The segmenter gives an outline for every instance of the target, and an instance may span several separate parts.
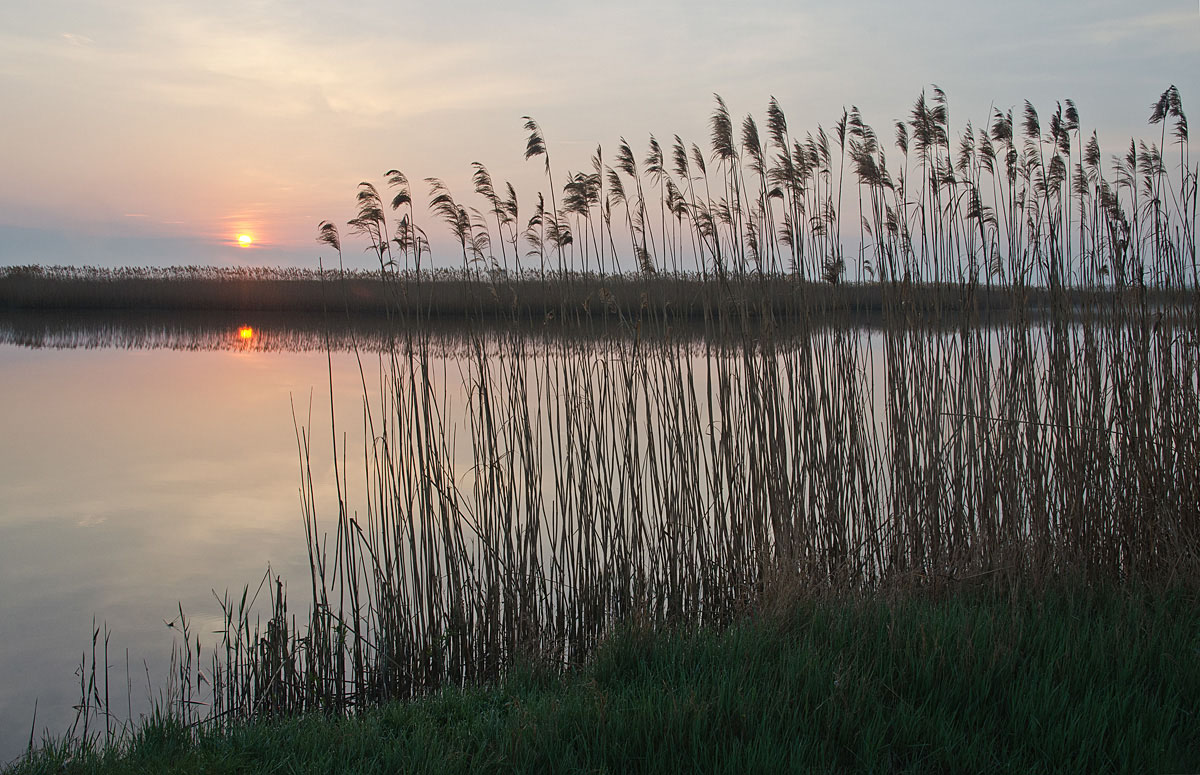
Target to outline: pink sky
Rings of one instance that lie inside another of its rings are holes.
[[[985,123],[991,106],[1019,106],[1025,98],[1050,111],[1056,99],[1074,98],[1088,127],[1099,129],[1106,152],[1114,152],[1133,132],[1146,137],[1148,106],[1170,82],[1178,85],[1187,106],[1200,104],[1200,11],[1193,2],[1063,4],[969,4],[939,1],[823,3],[807,2],[606,4],[482,3],[411,7],[365,1],[351,9],[306,2],[123,3],[47,1],[0,9],[0,97],[6,106],[0,151],[0,264],[243,263],[313,265],[321,252],[314,241],[317,222],[352,218],[355,184],[400,167],[423,193],[422,177],[441,176],[460,199],[470,202],[470,162],[484,161],[498,180],[513,180],[526,204],[545,186],[537,162],[525,162],[521,115],[532,114],[543,124],[559,176],[584,167],[598,143],[611,150],[622,135],[642,154],[649,134],[705,143],[713,91],[723,94],[735,116],[762,113],[770,96],[777,96],[796,130],[832,125],[846,105],[857,104],[885,137],[923,87],[936,82],[950,95],[953,124]],[[238,233],[253,234],[252,248],[235,248]],[[437,246],[445,238],[432,219],[426,225]],[[366,266],[352,245],[346,255]]]

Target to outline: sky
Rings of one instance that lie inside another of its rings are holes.
[[[993,107],[1020,109],[1027,98],[1044,113],[1068,97],[1077,103],[1085,131],[1097,130],[1106,156],[1126,147],[1131,136],[1158,138],[1146,123],[1151,104],[1169,84],[1178,86],[1186,109],[1200,110],[1200,6],[1198,0],[989,2],[935,0],[815,2],[558,2],[454,0],[438,3],[360,1],[352,5],[304,0],[110,1],[11,0],[0,12],[0,265],[252,265],[314,267],[330,252],[314,240],[320,220],[343,224],[355,213],[354,196],[360,180],[383,186],[385,170],[400,168],[423,194],[423,177],[441,177],[461,202],[481,207],[470,187],[471,162],[484,162],[498,181],[512,180],[525,206],[545,187],[540,160],[525,161],[523,116],[532,115],[542,125],[557,174],[584,169],[598,144],[610,157],[622,136],[643,156],[650,133],[667,142],[675,133],[706,148],[714,92],[723,96],[735,118],[752,112],[763,125],[768,99],[778,98],[794,135],[835,123],[844,109],[856,105],[885,138],[923,90],[938,84],[949,95],[952,126],[985,125]],[[429,217],[437,264],[456,265],[456,248]],[[363,244],[345,239],[348,265],[371,267]],[[253,236],[250,247],[237,246],[240,233]]]

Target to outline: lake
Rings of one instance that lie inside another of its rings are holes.
[[[215,594],[255,592],[267,569],[303,591],[310,575],[303,528],[299,431],[306,428],[318,514],[337,515],[337,495],[329,425],[331,374],[343,445],[361,462],[363,377],[377,397],[385,325],[328,326],[303,317],[260,314],[252,319],[207,314],[163,315],[126,313],[10,314],[0,326],[0,424],[5,442],[0,453],[0,644],[0,760],[15,757],[27,742],[37,701],[36,735],[66,731],[81,693],[80,662],[92,663],[92,623],[108,634],[109,703],[136,716],[163,691],[181,608],[194,634],[209,635],[222,627]],[[442,405],[463,410],[470,370],[470,351],[460,326],[447,325],[437,336],[432,375]],[[447,422],[463,432],[454,442],[460,486],[473,465],[467,416]],[[366,484],[363,464],[344,466],[350,509],[361,509]],[[613,362],[619,351],[597,354],[590,355]],[[547,472],[554,466],[549,454],[541,455]],[[531,359],[545,367],[552,359],[535,355]],[[554,499],[548,473],[545,496]]]
[[[286,697],[247,688],[223,701],[269,703],[280,711],[357,704],[495,676],[512,654],[532,652],[559,665],[579,661],[616,620],[721,621],[778,588],[865,588],[998,573],[1094,572],[1118,577],[1166,568],[1197,521],[1197,435],[1198,376],[1194,332],[1098,319],[993,326],[823,326],[764,337],[621,326],[572,333],[556,328],[443,326],[425,336],[393,339],[386,325],[326,327],[307,319],[272,317],[22,314],[0,319],[0,629],[0,758],[10,759],[25,747],[37,702],[37,730],[66,731],[92,663],[93,617],[113,713],[136,716],[164,691],[181,608],[207,657],[225,627],[216,596],[254,594],[268,569],[289,584],[289,614],[267,629],[288,644],[288,670],[315,665],[319,680],[287,686]],[[311,612],[310,553],[326,557],[328,600]],[[304,639],[311,613],[326,641]],[[271,616],[267,584],[255,615]],[[331,382],[337,426],[330,423]]]
[[[134,713],[146,707],[147,664],[155,693],[161,687],[174,633],[163,622],[177,618],[180,605],[197,631],[212,630],[216,623],[213,593],[257,584],[267,569],[299,583],[307,583],[308,565],[301,520],[299,460],[292,408],[305,424],[311,407],[314,426],[312,458],[319,497],[334,497],[329,427],[329,378],[324,350],[260,349],[269,329],[242,340],[236,320],[196,335],[135,342],[104,337],[93,325],[70,329],[91,341],[46,342],[84,346],[36,347],[0,344],[0,577],[0,760],[11,759],[26,745],[36,699],[38,726],[61,734],[72,720],[80,692],[78,670],[82,651],[91,648],[91,620],[108,627],[110,676],[125,708],[127,648]],[[334,384],[340,407],[349,417],[362,400],[357,363],[347,351],[332,354]]]
[[[72,724],[81,692],[79,670],[85,650],[90,665],[94,617],[102,641],[107,627],[110,700],[121,711],[144,712],[165,686],[178,617],[182,608],[194,633],[210,634],[222,626],[215,593],[255,591],[267,570],[304,591],[310,575],[303,525],[298,430],[311,426],[309,458],[319,515],[338,512],[329,422],[331,373],[343,444],[361,461],[363,372],[371,388],[377,388],[385,324],[326,325],[318,319],[261,313],[250,318],[200,314],[75,313],[71,314],[10,313],[0,324],[0,570],[0,760],[7,761],[25,749],[37,705],[36,731],[61,734]],[[464,404],[462,327],[447,323],[439,333],[434,377],[448,405]],[[362,464],[346,465],[350,509],[360,508],[366,482]],[[470,456],[468,441],[458,444],[464,462]],[[360,358],[349,349],[359,343]]]

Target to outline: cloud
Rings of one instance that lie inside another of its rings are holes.
[[[249,5],[214,2],[199,8],[162,2],[114,9],[112,20],[93,21],[86,34],[75,29],[63,32],[44,29],[50,20],[40,17],[0,32],[0,76],[9,75],[23,89],[59,90],[74,83],[121,100],[272,119],[300,118],[323,112],[358,122],[377,123],[444,109],[464,109],[511,104],[544,85],[522,76],[520,69],[505,65],[502,38],[495,43],[477,38],[422,37],[393,22],[339,33],[336,25],[290,19],[283,8],[260,7],[256,13]]]
[[[1196,34],[1200,29],[1200,13],[1182,12],[1159,12],[1116,18],[1110,18],[1085,24],[1082,31],[1084,39],[1094,44],[1105,45],[1142,39],[1152,39],[1157,47],[1167,43],[1188,48],[1194,52],[1198,50]]]
[[[235,15],[171,6],[156,6],[142,17],[134,44],[113,55],[112,64],[131,89],[140,90],[155,100],[196,108],[220,109],[242,114],[292,118],[327,111],[371,122],[441,109],[507,103],[529,91],[531,86],[493,66],[495,52],[480,42],[427,41],[386,37],[370,33],[352,38],[328,36],[321,29],[304,29],[277,23],[239,22]]]
[[[60,36],[72,46],[81,47],[89,46],[95,43],[93,39],[84,35],[68,32],[64,32]]]

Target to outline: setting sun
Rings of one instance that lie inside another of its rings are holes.
[[[254,336],[254,329],[249,326],[241,326],[238,331],[238,336],[243,340],[251,340]]]
[[[253,241],[252,235],[247,234],[240,234],[237,238],[238,245],[242,247],[247,247],[251,245]]]

